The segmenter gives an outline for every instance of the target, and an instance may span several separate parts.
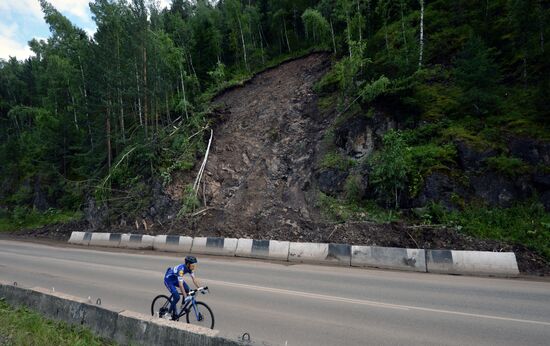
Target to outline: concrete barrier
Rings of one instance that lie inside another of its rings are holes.
[[[425,250],[421,249],[413,249],[385,247],[365,246],[351,246],[351,266],[364,266],[391,269],[407,270],[410,271],[426,272]]]
[[[519,275],[519,270],[514,252],[494,252],[472,251],[446,250],[427,250],[426,257],[427,271],[434,273],[459,274],[487,275],[502,276],[515,276]]]
[[[367,266],[380,268],[439,273],[512,276],[517,276],[519,272],[515,256],[513,252],[505,253],[474,251],[407,249],[366,246],[352,246],[345,244],[309,243],[268,240],[257,240],[244,238],[192,237],[173,235],[160,235],[156,236],[110,233],[72,232],[69,243],[83,245],[116,247],[140,249],[150,249],[186,253],[206,254],[245,257],[279,260],[294,262],[325,263],[347,266]]]
[[[238,239],[234,238],[205,237],[194,237],[193,242],[191,253],[204,254],[220,255],[231,256],[235,256],[236,249],[237,247]]]
[[[72,232],[69,240],[68,243],[73,244],[84,245],[88,245],[91,238],[91,233],[89,232]]]
[[[159,235],[154,237],[153,249],[157,250],[171,252],[178,252],[189,253],[191,250],[193,239],[192,237],[173,235]]]
[[[104,338],[116,341],[121,344],[144,345],[161,345],[176,344],[206,346],[239,346],[243,343],[219,336],[219,331],[205,328],[185,323],[161,319],[146,315],[106,306],[101,306],[89,303],[83,299],[57,292],[53,292],[42,288],[23,288],[14,286],[5,282],[0,282],[0,297],[5,299],[8,304],[14,306],[25,306],[42,314],[49,318],[63,321],[73,325],[81,325],[90,329],[96,334]],[[247,345],[254,345],[255,343],[246,342]]]
[[[118,233],[91,233],[91,237],[88,245],[93,246],[115,247],[119,247],[121,242],[121,238],[122,234]]]
[[[137,249],[153,249],[154,240],[155,238],[154,236],[137,234],[122,234],[120,245],[120,247],[124,248]]]
[[[318,243],[311,243],[291,242],[289,246],[289,253],[288,260],[291,262],[329,263],[346,266],[350,266],[351,262],[351,246],[346,244]]]
[[[242,257],[258,258],[280,260],[288,261],[289,246],[290,242],[286,241],[266,240],[256,240],[245,238],[239,238],[238,241],[235,256]]]

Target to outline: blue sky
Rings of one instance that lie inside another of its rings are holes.
[[[24,60],[32,54],[27,43],[34,38],[41,39],[45,39],[50,36],[49,28],[43,19],[43,15],[38,0],[0,0],[0,59],[7,59],[11,56],[16,56],[18,60]],[[65,16],[70,19],[72,23],[88,32],[91,36],[96,29],[88,4],[93,0],[48,0],[52,5]],[[163,7],[170,3],[170,0],[156,0]]]

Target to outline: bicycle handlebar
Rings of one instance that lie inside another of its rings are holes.
[[[205,294],[210,291],[209,290],[208,286],[203,286],[205,287],[200,287],[195,290],[190,290],[189,293],[190,296],[194,296],[197,292],[202,292],[200,293]]]

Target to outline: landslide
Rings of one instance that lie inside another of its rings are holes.
[[[315,188],[314,177],[314,164],[318,158],[321,139],[325,130],[330,124],[330,120],[321,116],[317,108],[317,97],[312,90],[314,84],[330,67],[329,55],[324,54],[313,54],[304,58],[291,61],[257,75],[244,86],[227,91],[213,99],[217,121],[200,192],[207,209],[195,217],[186,217],[186,224],[195,234],[241,237],[280,239],[299,238],[312,241],[314,228],[320,217],[314,203]],[[180,198],[183,184],[190,182],[194,175],[183,179],[167,189],[174,199]]]
[[[202,157],[194,171],[174,176],[171,184],[154,199],[156,205],[150,208],[165,216],[161,219],[152,217],[150,212],[138,223],[111,224],[104,228],[96,228],[90,220],[67,225],[51,225],[38,229],[19,232],[20,236],[67,240],[72,230],[84,230],[157,234],[185,234],[191,236],[239,237],[311,242],[325,242],[396,247],[426,248],[515,252],[521,272],[542,275],[550,275],[550,265],[540,256],[520,245],[473,238],[449,227],[416,226],[399,223],[352,222],[338,223],[329,222],[318,206],[319,183],[316,178],[316,170],[323,155],[323,135],[335,122],[335,114],[320,112],[317,105],[318,99],[312,87],[330,68],[330,55],[317,53],[306,57],[287,62],[258,74],[244,85],[227,90],[214,99],[214,112],[213,139],[199,192],[201,207],[181,218],[175,217],[187,185],[192,184],[198,172]]]

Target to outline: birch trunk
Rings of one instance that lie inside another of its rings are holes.
[[[332,39],[334,54],[338,53],[337,52],[336,50],[335,37],[334,30],[332,20],[330,20],[331,30]]]
[[[419,0],[420,6],[421,6],[420,29],[420,40],[419,57],[419,61],[418,68],[420,69],[422,66],[423,55],[424,43],[424,0]]]
[[[181,64],[180,65],[180,77],[182,92],[184,103],[184,108],[186,119],[188,119],[188,114],[187,105],[185,88],[184,83],[183,74],[183,70]]]
[[[79,67],[81,75],[82,83],[82,92],[84,97],[85,103],[85,108],[86,118],[88,130],[89,138],[92,150],[94,149],[94,144],[92,135],[90,119],[88,109],[88,100],[86,87],[84,74],[80,55],[77,55],[79,62]]]
[[[407,44],[405,28],[404,17],[404,5],[403,1],[405,0],[400,0],[401,23],[401,24],[403,40],[405,51],[405,58],[407,66],[409,64],[408,53],[408,48]]]
[[[145,132],[145,138],[149,137],[148,136],[148,98],[147,83],[148,85],[147,78],[147,50],[145,46],[143,48],[143,89],[144,97],[143,112],[144,116]]]
[[[283,24],[285,36],[286,41],[288,50],[288,52],[291,52],[291,50],[289,42],[288,35],[286,27],[286,23],[283,17]]]
[[[248,66],[246,50],[246,47],[243,33],[241,21],[239,16],[237,14],[237,18],[239,26],[241,38],[242,46],[243,48],[243,52],[245,67],[248,71],[249,70]]]
[[[135,65],[136,69],[135,68],[136,73],[135,76],[136,76],[137,96],[138,109],[139,121],[140,125],[143,126],[142,111],[141,103],[140,88],[140,80],[137,65],[137,61]]]

